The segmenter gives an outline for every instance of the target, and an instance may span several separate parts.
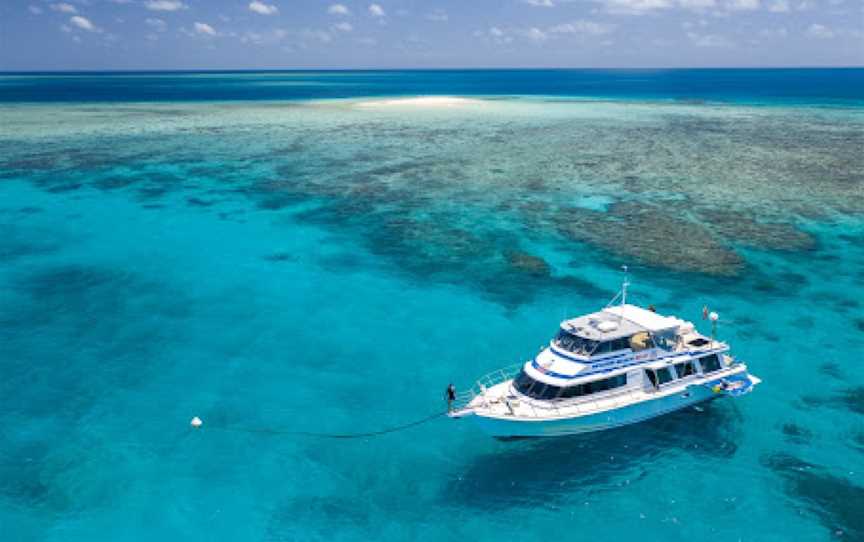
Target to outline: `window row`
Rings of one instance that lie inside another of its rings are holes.
[[[554,344],[558,347],[566,351],[586,355],[598,355],[617,351],[627,349],[632,347],[630,338],[624,337],[609,341],[601,342],[580,337],[564,330],[559,330],[554,340]]]
[[[574,398],[622,387],[627,384],[627,378],[625,374],[572,386],[561,387],[544,383],[534,379],[523,371],[514,380],[513,385],[518,392],[532,398],[545,400]]]
[[[646,374],[651,383],[654,387],[668,383],[674,380],[684,378],[696,374],[696,369],[693,361],[679,363],[674,365],[674,373],[671,367],[666,367],[654,370],[646,369]],[[703,374],[707,374],[715,372],[722,368],[719,358],[717,354],[713,354],[699,359],[698,361]]]

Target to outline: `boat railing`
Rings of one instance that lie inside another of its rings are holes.
[[[473,386],[469,389],[457,393],[456,398],[452,405],[453,410],[461,410],[465,408],[477,397],[484,397],[484,392],[490,388],[514,378],[522,368],[522,364],[518,363],[492,371],[478,378]]]

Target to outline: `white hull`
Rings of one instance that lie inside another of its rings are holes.
[[[576,417],[552,419],[497,417],[474,413],[466,417],[472,419],[485,433],[498,438],[529,437],[546,437],[567,435],[599,431],[647,420],[719,397],[720,396],[704,385],[691,385],[683,392],[636,403],[612,410],[601,411]]]
[[[516,370],[505,368],[480,378],[475,386],[460,397],[451,397],[451,418],[471,418],[485,432],[497,438],[547,437],[594,432],[636,423],[689,407],[725,395],[736,397],[748,394],[761,380],[747,372],[747,366],[728,354],[729,345],[697,333],[692,323],[623,303],[591,314],[564,321],[550,344]],[[716,315],[705,315],[716,323]]]

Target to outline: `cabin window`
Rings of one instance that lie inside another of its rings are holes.
[[[548,384],[535,380],[523,371],[513,380],[513,386],[518,392],[531,398],[548,400],[553,399],[559,396],[561,391],[560,387]]]
[[[714,354],[698,359],[703,373],[711,373],[717,371],[721,369],[721,365],[718,356],[715,354]]]
[[[558,347],[569,352],[584,354],[591,354],[598,348],[598,341],[583,338],[573,334],[564,330],[559,330],[554,340],[554,344]]]
[[[562,388],[560,398],[571,398],[584,396],[625,386],[627,383],[627,374],[622,374],[617,376],[577,385]]]
[[[692,362],[689,361],[687,362],[675,364],[675,368],[678,378],[684,378],[695,374],[695,369]]]
[[[662,385],[672,381],[673,379],[672,375],[669,368],[661,368],[656,371],[658,382]]]
[[[571,398],[584,396],[625,386],[627,382],[627,375],[623,374],[608,378],[568,387],[559,387],[538,381],[526,374],[523,370],[513,381],[514,388],[520,393],[531,398],[545,400],[560,398]]]
[[[620,338],[614,340],[601,343],[595,352],[595,354],[602,354],[620,351],[629,348],[629,340],[626,338]]]

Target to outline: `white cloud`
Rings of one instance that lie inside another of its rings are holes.
[[[548,35],[537,27],[532,27],[524,32],[525,37],[531,40],[536,42],[540,42],[545,41],[548,37]]]
[[[437,9],[426,15],[426,18],[431,21],[438,22],[446,22],[449,20],[449,16],[446,11],[441,9]]]
[[[498,44],[507,44],[513,42],[513,37],[504,30],[496,26],[492,26],[486,31],[479,30],[474,32],[474,36],[488,39]]]
[[[208,24],[200,22],[194,22],[194,28],[197,33],[211,36],[215,36],[216,32],[214,28]]]
[[[652,11],[671,8],[673,5],[672,0],[599,0],[606,6],[606,10],[611,13],[616,14],[637,15]]]
[[[30,5],[28,8],[31,13],[35,15],[38,15],[43,13],[43,9],[39,7],[34,5]]]
[[[159,32],[164,32],[168,26],[164,20],[156,18],[145,18],[145,24],[150,27]]]
[[[727,8],[734,11],[751,11],[758,10],[761,4],[760,0],[730,0],[727,4]]]
[[[77,28],[91,32],[96,32],[97,30],[96,26],[88,19],[82,16],[77,15],[70,17],[69,22]]]
[[[188,8],[183,2],[176,0],[149,0],[145,3],[145,7],[149,10],[154,11],[176,11]]]
[[[66,3],[55,3],[49,5],[52,10],[64,13],[72,13],[70,14],[78,13],[76,7],[70,4]]]
[[[769,5],[768,10],[771,12],[780,13],[784,13],[790,11],[790,6],[788,0],[775,0]]]
[[[263,15],[273,15],[277,14],[279,10],[277,6],[272,4],[267,4],[262,2],[258,0],[254,0],[248,4],[248,9],[256,13]]]
[[[335,29],[344,32],[350,32],[353,30],[353,26],[350,23],[346,22],[339,22],[341,23],[334,24],[333,27]]]
[[[333,15],[342,16],[346,16],[350,15],[350,11],[345,5],[341,4],[332,4],[327,10],[329,14]]]
[[[614,29],[614,25],[600,23],[584,20],[577,20],[572,22],[557,25],[548,29],[548,33],[589,35],[596,36],[611,33]]]
[[[701,34],[694,32],[687,32],[688,39],[689,37],[696,47],[732,47],[733,43],[725,37],[714,34]]]
[[[700,11],[720,7],[721,0],[593,0],[602,4],[608,13],[619,15],[639,15],[671,9],[678,8],[687,10]],[[752,9],[747,5],[755,5],[757,9],[760,0],[725,0],[725,6],[730,9]]]
[[[527,4],[536,7],[554,7],[555,5],[552,0],[522,0]]]
[[[370,14],[374,17],[384,17],[386,14],[383,8],[378,4],[373,3],[369,5],[368,10]]]
[[[712,8],[716,6],[715,0],[678,0],[678,5],[683,8],[690,9],[698,10],[703,9]]]
[[[834,37],[834,32],[828,27],[822,24],[814,23],[806,30],[806,35],[809,37],[819,39],[830,39]]]

